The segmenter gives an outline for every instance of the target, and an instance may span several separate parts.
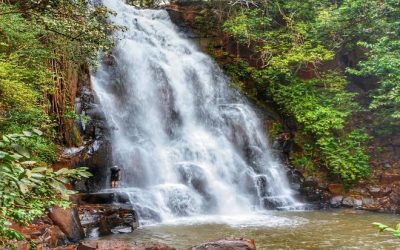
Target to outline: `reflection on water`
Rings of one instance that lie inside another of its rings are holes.
[[[271,212],[250,216],[230,217],[208,216],[168,221],[160,225],[147,226],[139,229],[130,234],[112,236],[112,237],[136,242],[151,241],[158,241],[175,247],[179,250],[207,241],[228,237],[243,237],[255,239],[257,248],[262,250],[269,249],[394,249],[400,246],[400,240],[396,239],[387,233],[378,233],[376,229],[371,226],[371,222],[380,222],[393,225],[399,222],[399,216],[394,215],[370,213],[365,211],[343,210],[328,211],[290,212]]]

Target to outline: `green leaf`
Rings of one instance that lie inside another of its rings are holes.
[[[32,172],[37,173],[45,172],[47,169],[46,167],[36,167],[32,169]]]
[[[0,151],[0,159],[6,158],[4,157],[7,155],[9,154],[3,151]]]
[[[2,137],[4,142],[9,143],[10,141],[10,140],[6,135],[2,135],[4,136]]]
[[[19,164],[24,165],[29,166],[34,165],[38,162],[35,161],[26,161],[22,162]]]
[[[29,151],[25,148],[19,145],[14,145],[13,147],[17,153],[27,158],[31,158],[30,157]]]
[[[33,129],[32,130],[32,131],[39,135],[43,135],[43,132],[40,130],[35,128]]]
[[[32,132],[28,131],[23,131],[23,134],[28,137],[32,136]]]

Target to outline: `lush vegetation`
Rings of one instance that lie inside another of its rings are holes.
[[[73,79],[77,77],[79,68],[85,64],[95,65],[99,50],[107,51],[114,43],[108,37],[109,32],[120,28],[106,22],[107,15],[114,14],[102,6],[90,6],[86,0],[49,0],[43,1],[28,0],[24,1],[0,1],[0,139],[0,201],[1,205],[0,224],[0,244],[5,244],[10,239],[20,240],[23,236],[9,227],[13,223],[27,224],[36,217],[44,214],[46,208],[53,205],[68,206],[67,196],[70,192],[63,186],[72,179],[88,176],[84,169],[52,171],[51,164],[58,159],[60,145],[67,144],[72,145],[80,142],[69,142],[67,137],[74,128],[73,120],[67,115],[74,109],[73,94],[69,93]]]
[[[65,208],[69,206],[69,194],[74,193],[65,186],[72,180],[84,177],[88,177],[89,173],[84,168],[68,169],[65,168],[55,171],[44,162],[33,161],[30,153],[26,148],[22,146],[27,139],[37,140],[39,135],[43,135],[40,130],[34,129],[33,132],[28,131],[24,131],[20,134],[10,134],[4,135],[0,141],[0,194],[1,198],[0,223],[0,246],[4,246],[11,245],[10,241],[24,239],[23,235],[15,229],[9,227],[14,223],[18,223],[22,225],[26,225],[38,217],[46,214],[46,208],[57,205]]]
[[[371,111],[377,112],[375,122],[386,126],[390,123],[395,128],[399,121],[400,84],[399,59],[399,18],[400,2],[391,0],[379,1],[351,0],[337,1],[253,0],[243,1],[232,1],[222,6],[219,1],[208,2],[209,8],[202,12],[202,17],[198,18],[199,26],[219,25],[224,32],[252,50],[254,55],[252,60],[233,58],[231,65],[225,67],[230,75],[247,94],[259,100],[267,100],[271,98],[283,112],[294,118],[301,127],[296,140],[302,145],[308,144],[294,162],[313,162],[326,167],[334,175],[338,176],[346,184],[351,184],[370,175],[369,157],[366,151],[366,144],[369,137],[363,127],[351,122],[356,115]],[[378,82],[378,87],[369,93],[373,101],[367,106],[362,106],[355,100],[356,94],[346,89],[350,81],[357,77],[363,79],[368,78]],[[254,82],[250,88],[243,83],[247,81]]]

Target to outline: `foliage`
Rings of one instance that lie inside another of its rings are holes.
[[[29,151],[21,145],[28,139],[43,134],[40,130],[35,129],[31,132],[27,130],[20,134],[12,134],[4,135],[0,143],[0,195],[1,199],[0,224],[0,246],[8,245],[10,240],[20,240],[24,239],[23,235],[14,229],[10,227],[13,223],[25,225],[30,222],[36,217],[44,215],[48,207],[57,205],[63,207],[68,207],[69,203],[69,194],[74,193],[65,187],[66,184],[75,179],[79,179],[83,177],[90,177],[85,168],[69,169],[64,168],[57,171],[54,171],[43,162],[32,161]]]
[[[380,84],[379,88],[373,91],[373,100],[370,106],[371,109],[378,110],[382,115],[384,121],[392,120],[396,121],[400,124],[400,40],[392,40],[387,37],[382,37],[374,44],[361,43],[359,44],[369,49],[368,56],[368,60],[362,61],[359,65],[361,70],[349,70],[349,72],[359,75],[363,75],[377,77],[379,80]]]
[[[400,238],[400,224],[397,224],[395,228],[392,228],[384,224],[375,222],[374,221],[373,225],[378,228],[380,232],[391,232],[394,237]]]
[[[11,223],[27,224],[36,217],[43,215],[47,207],[57,205],[64,207],[68,205],[67,195],[71,193],[64,187],[70,180],[88,176],[87,172],[81,168],[74,170],[62,169],[54,172],[50,166],[58,157],[58,146],[61,142],[55,132],[58,127],[64,130],[63,119],[71,119],[64,111],[71,110],[73,104],[67,93],[71,72],[76,71],[80,65],[87,64],[96,65],[98,51],[102,50],[106,53],[113,45],[114,41],[109,38],[109,33],[123,28],[106,21],[108,16],[114,14],[103,6],[95,4],[91,5],[85,0],[49,0],[43,1],[27,0],[25,1],[0,1],[0,137],[4,138],[0,142],[0,198],[1,205],[0,222],[0,244],[5,244],[10,240],[21,240],[23,235],[10,228]]]
[[[122,28],[111,23],[107,22],[107,17],[114,13],[101,5],[92,5],[86,0],[55,0],[45,1],[29,0],[27,1],[19,1],[14,5],[15,11],[29,17],[42,31],[42,35],[46,37],[46,47],[51,47],[55,50],[56,56],[68,56],[72,60],[79,62],[87,60],[93,63],[97,61],[97,53],[99,49],[107,51],[113,46],[113,41],[108,38],[109,33]]]
[[[327,1],[308,0],[299,2],[294,0],[285,1],[281,0],[265,1],[244,1],[252,4],[231,5],[224,8],[219,16],[222,20],[220,24],[224,32],[233,37],[239,42],[252,48],[259,65],[253,67],[238,60],[225,68],[234,81],[247,95],[266,101],[270,98],[288,115],[294,117],[301,126],[301,130],[306,134],[311,146],[295,159],[296,163],[314,168],[312,161],[326,166],[332,174],[340,176],[345,184],[352,184],[369,175],[369,158],[364,144],[369,138],[366,133],[349,126],[349,122],[355,113],[362,110],[355,100],[355,94],[346,89],[348,82],[346,72],[380,77],[377,71],[371,72],[371,62],[362,62],[358,71],[341,68],[326,67],[341,54],[347,55],[358,46],[365,44],[358,42],[364,39],[375,40],[381,36],[380,32],[387,30],[389,19],[394,17],[393,12],[396,3],[392,1],[365,1],[361,0]],[[379,70],[384,69],[383,63],[387,66],[385,73],[392,72],[396,76],[397,62],[393,58],[398,56],[390,46],[380,46],[386,49],[385,57],[370,45],[364,45],[371,50],[367,55],[373,60],[373,54],[377,55],[373,62]],[[394,101],[398,98],[395,78],[390,74],[391,80],[381,82],[381,86],[387,86],[386,91],[376,90],[385,95],[385,104],[378,101],[383,99],[375,93],[371,108],[392,107],[391,113],[396,116]],[[391,69],[384,61],[388,61],[392,59]],[[211,15],[216,15],[216,10],[206,12]],[[250,87],[245,84],[250,78],[251,82]],[[389,95],[392,103],[387,103]],[[371,26],[373,33],[368,33]],[[206,18],[204,13],[202,19]]]
[[[321,153],[324,157],[326,164],[334,174],[338,174],[346,184],[350,184],[369,176],[370,172],[369,163],[369,157],[365,151],[365,142],[370,138],[365,132],[358,130],[354,130],[340,137],[323,137],[318,140],[317,143],[320,147]]]
[[[264,26],[265,27],[272,22],[271,18],[267,16],[262,15],[258,9],[250,9],[252,10],[247,10],[240,13],[236,16],[232,18],[227,20],[223,25],[224,31],[229,33],[236,37],[240,42],[248,42],[257,40],[262,39]]]
[[[355,75],[363,77],[367,77],[378,80],[379,86],[370,93],[373,100],[369,107],[372,111],[378,112],[378,122],[385,125],[392,123],[397,126],[400,121],[400,115],[399,111],[400,105],[400,73],[399,69],[400,61],[399,53],[400,45],[399,41],[400,37],[398,16],[400,15],[400,2],[392,0],[379,1],[377,0],[370,1],[358,0],[345,0],[341,5],[321,13],[318,20],[320,24],[319,31],[325,36],[324,41],[330,41],[332,47],[347,51],[350,53],[358,48],[366,52],[364,57],[358,65],[349,65],[348,72]]]

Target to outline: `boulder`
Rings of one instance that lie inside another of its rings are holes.
[[[363,204],[362,202],[362,198],[355,197],[351,196],[347,196],[349,197],[345,197],[342,202],[342,205],[348,207],[360,208]]]
[[[84,241],[80,242],[77,248],[77,250],[111,250],[109,249],[118,250],[175,250],[175,248],[172,248],[164,244],[152,242],[139,243],[123,241],[119,240],[92,240],[88,241]]]
[[[96,234],[101,236],[108,235],[114,233],[124,233],[131,232],[138,227],[138,218],[136,212],[131,205],[115,204],[87,204],[79,206],[79,214],[83,229],[84,229],[86,236],[97,236]]]
[[[339,195],[337,196],[335,196],[330,199],[330,206],[334,208],[337,208],[341,206],[342,205],[343,197],[344,196]]]
[[[85,237],[83,229],[80,223],[80,219],[78,214],[78,210],[75,208],[71,208],[65,209],[58,207],[51,207],[49,211],[48,215],[55,225],[57,225],[70,241],[77,242]]]
[[[225,239],[219,240],[211,242],[207,242],[197,246],[192,247],[187,250],[255,250],[256,248],[254,241],[254,240],[250,239],[238,238],[227,238]]]

